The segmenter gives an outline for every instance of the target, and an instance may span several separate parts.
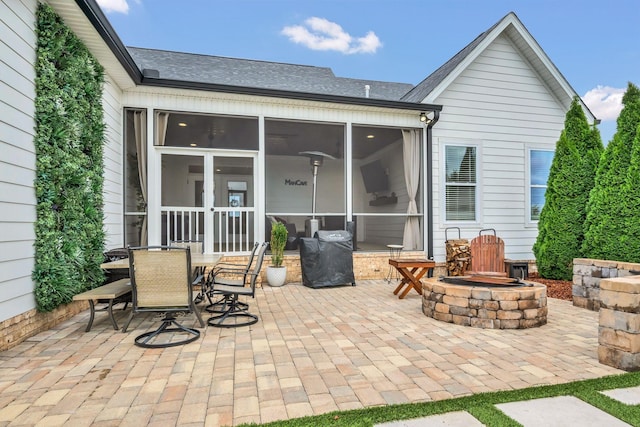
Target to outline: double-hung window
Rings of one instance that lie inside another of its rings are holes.
[[[529,152],[529,207],[529,221],[538,221],[545,202],[545,194],[551,165],[554,155],[554,151],[546,150],[541,150],[531,149]]]
[[[445,176],[444,180],[445,186],[445,221],[477,221],[477,188],[478,184],[477,169],[477,146],[453,145],[445,145],[444,150]]]

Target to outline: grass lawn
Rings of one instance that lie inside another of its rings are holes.
[[[337,411],[325,414],[269,423],[260,425],[269,427],[324,426],[371,426],[378,423],[408,419],[457,411],[467,411],[487,426],[520,426],[520,424],[506,416],[494,406],[494,404],[558,396],[574,396],[602,410],[631,425],[640,426],[640,405],[634,406],[625,405],[598,392],[605,390],[640,386],[640,371],[624,374],[557,385],[535,387],[509,391],[482,393],[448,400],[374,407],[347,411]],[[257,424],[243,424],[247,426]]]

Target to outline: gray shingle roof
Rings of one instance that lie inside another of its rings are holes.
[[[369,98],[395,101],[399,101],[414,86],[410,84],[356,79],[336,77],[330,68],[213,56],[131,47],[127,47],[131,56],[141,70],[146,69],[158,70],[160,79],[236,86],[352,97],[365,98],[365,85],[370,85]]]
[[[409,102],[421,102],[474,50],[493,30],[503,20],[501,20],[481,34],[474,40],[455,55],[448,61],[440,67],[425,79],[413,88],[399,100]]]

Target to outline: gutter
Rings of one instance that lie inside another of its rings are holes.
[[[94,0],[75,0],[76,3],[83,12],[89,21],[98,33],[136,85],[142,83],[142,73],[135,62],[98,5]]]
[[[433,237],[434,239],[433,222],[433,172],[432,168],[433,162],[432,133],[432,129],[433,127],[439,119],[439,112],[441,110],[435,110],[433,119],[427,124],[427,169],[426,183],[427,189],[427,200],[429,209],[427,215],[427,253],[428,259],[433,260],[434,258],[433,254],[434,246]]]

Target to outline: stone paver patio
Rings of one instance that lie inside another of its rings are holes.
[[[158,325],[143,315],[135,317],[127,334],[113,330],[105,314],[99,314],[90,333],[84,332],[89,310],[0,354],[0,425],[26,425],[120,426],[133,425],[234,425],[244,422],[265,422],[370,406],[444,399],[487,391],[517,389],[536,385],[553,384],[622,373],[597,361],[598,313],[571,306],[571,302],[549,299],[548,325],[527,330],[486,330],[443,323],[425,316],[421,311],[421,297],[414,291],[401,301],[391,293],[396,286],[383,280],[359,281],[358,285],[314,290],[298,284],[258,289],[252,308],[261,318],[254,326],[235,329],[220,329],[207,326],[199,340],[186,346],[163,349],[143,349],[132,345],[135,336]],[[126,315],[118,309],[119,324]],[[185,324],[197,324],[190,317]]]

